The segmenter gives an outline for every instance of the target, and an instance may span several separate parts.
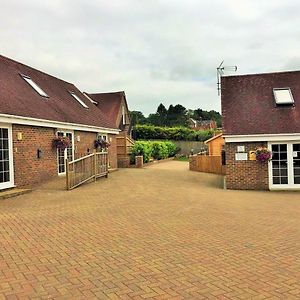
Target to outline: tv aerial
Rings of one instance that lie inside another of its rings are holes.
[[[218,66],[216,70],[217,70],[217,86],[218,96],[220,96],[221,92],[221,76],[225,74],[225,72],[236,72],[237,70],[237,66],[223,66],[224,60],[223,60],[219,66]]]

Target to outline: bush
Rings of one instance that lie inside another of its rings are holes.
[[[144,156],[143,157],[144,163],[145,163],[149,162],[150,158],[153,158],[158,160],[174,156],[178,151],[178,149],[174,143],[167,141],[136,141],[131,151],[131,164],[135,164],[135,156],[140,155]]]
[[[153,158],[158,160],[163,159],[169,157],[169,149],[165,142],[152,142],[152,148],[153,146],[152,155]]]
[[[136,125],[133,130],[134,135],[136,140],[147,140],[151,139],[164,140],[172,140],[195,141],[204,141],[212,137],[214,132],[211,130],[198,131],[194,130],[184,127],[162,127],[150,125]]]
[[[141,155],[143,156],[143,160],[145,163],[149,162],[150,159],[152,155],[152,143],[144,141],[136,141],[131,151],[131,163],[134,163],[135,161],[135,156],[139,156]]]

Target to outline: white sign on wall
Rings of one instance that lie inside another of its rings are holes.
[[[235,160],[239,161],[243,161],[248,160],[248,153],[235,153]]]
[[[245,146],[241,145],[237,146],[237,152],[245,152]]]

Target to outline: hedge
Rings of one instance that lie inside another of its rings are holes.
[[[164,140],[164,139],[169,140],[195,141],[204,141],[212,137],[214,132],[213,130],[208,130],[198,131],[194,130],[184,127],[162,127],[150,125],[136,125],[133,130],[133,133],[136,140],[151,140],[155,139]]]
[[[145,163],[149,162],[150,158],[153,158],[158,160],[174,156],[178,151],[179,150],[174,143],[167,141],[136,141],[131,151],[131,163],[135,163],[135,156],[140,155],[142,155]]]

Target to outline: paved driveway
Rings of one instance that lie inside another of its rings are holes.
[[[56,299],[142,299],[146,298],[169,299],[300,299],[300,193],[290,193],[226,191],[219,188],[222,179],[218,176],[188,171],[185,162],[167,162],[143,169],[123,169],[110,175],[109,179],[103,179],[69,192],[56,190],[57,182],[48,184],[36,191],[20,197],[0,201],[0,298],[15,299],[19,298]]]

